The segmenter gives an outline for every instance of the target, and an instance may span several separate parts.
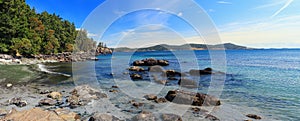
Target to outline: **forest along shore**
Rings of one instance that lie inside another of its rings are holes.
[[[96,52],[78,52],[74,53],[70,52],[66,52],[54,54],[45,55],[41,54],[37,55],[33,55],[29,57],[16,56],[5,54],[0,54],[0,65],[19,65],[17,64],[28,65],[42,63],[46,63],[51,62],[49,63],[56,62],[76,62],[81,61],[98,60],[98,58],[94,56],[96,56],[101,54],[105,55],[106,54],[112,54],[112,50],[109,48],[97,48]]]

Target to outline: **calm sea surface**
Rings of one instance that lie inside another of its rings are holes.
[[[222,92],[221,99],[226,103],[240,106],[255,107],[262,111],[265,115],[274,119],[283,120],[300,120],[300,50],[283,50],[228,50],[224,53],[220,51],[208,52],[210,51],[178,51],[174,52],[164,51],[142,52],[128,53],[130,52],[117,52],[112,55],[98,56],[100,60],[95,62],[95,67],[90,69],[95,69],[97,79],[102,85],[109,84],[113,78],[122,79],[129,79],[128,71],[126,70],[134,60],[149,58],[165,59],[170,61],[170,65],[162,68],[167,69],[172,69],[183,72],[187,72],[191,69],[203,69],[207,67],[218,67],[219,71],[226,72],[226,79],[224,83],[224,87]],[[61,73],[72,74],[70,70],[65,69],[71,67],[64,64],[55,65],[51,64],[46,67],[52,71],[64,70]],[[203,76],[199,81],[201,88],[198,90],[205,92],[210,85],[211,78],[207,76]],[[149,81],[150,76],[144,73],[145,81]],[[210,54],[223,55],[225,60]],[[223,64],[215,65],[215,62],[224,62]],[[178,82],[167,84],[171,86],[174,85]],[[92,65],[94,62],[86,62]]]

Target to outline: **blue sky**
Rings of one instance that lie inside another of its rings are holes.
[[[200,43],[207,43],[202,37],[201,39],[190,24],[182,19],[182,17],[193,17],[193,15],[182,14],[181,12],[174,14],[167,13],[158,9],[154,10],[142,10],[129,13],[124,15],[123,11],[114,10],[111,8],[118,7],[124,8],[125,5],[118,2],[110,4],[105,9],[110,12],[101,12],[96,10],[101,8],[100,4],[107,2],[102,0],[25,0],[31,7],[35,7],[38,12],[47,11],[50,13],[55,13],[59,15],[63,18],[74,22],[77,28],[87,28],[89,32],[89,36],[101,41],[105,41],[110,46],[116,46],[116,42],[120,46],[138,47],[164,43],[169,44]],[[204,14],[208,14],[213,23],[216,27],[222,43],[229,42],[252,47],[265,48],[300,48],[300,34],[298,34],[300,30],[300,1],[292,0],[194,0],[196,4],[202,7],[205,13]],[[99,22],[110,17],[111,12],[121,17],[113,21],[103,34],[99,32],[99,27],[102,27]],[[91,18],[92,15],[88,16],[92,12],[98,16],[99,21],[98,24],[96,20],[88,25],[84,21],[89,22],[87,18]],[[136,5],[142,5],[143,3],[136,0],[136,3],[128,3],[127,6]],[[163,4],[175,5],[176,0],[169,2],[164,2]],[[197,11],[193,11],[194,15],[203,14]],[[175,6],[181,9],[188,9],[187,7]]]

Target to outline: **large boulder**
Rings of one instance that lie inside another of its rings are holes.
[[[122,121],[120,119],[112,115],[106,114],[96,113],[91,116],[93,117],[90,117],[88,121]]]
[[[172,90],[168,92],[168,93],[165,97],[168,101],[179,104],[191,105],[198,106],[217,106],[221,105],[221,104],[220,100],[215,97],[206,94],[190,92],[186,91],[178,90]]]
[[[105,93],[101,93],[101,92],[87,85],[81,85],[83,86],[79,86],[75,87],[71,93],[72,94],[68,99],[67,101],[71,104],[69,105],[85,105],[92,101],[93,100],[97,100],[103,98],[107,98],[107,95]]]
[[[136,66],[153,66],[157,65],[164,66],[168,66],[169,64],[170,63],[166,60],[159,60],[152,58],[148,58],[150,59],[137,60],[133,62],[133,65]]]
[[[21,111],[18,111],[14,109],[11,110],[4,118],[5,121],[10,121],[8,120],[15,121],[65,121],[64,119],[58,116],[55,112],[51,111],[42,110],[41,108],[33,108],[33,109]]]

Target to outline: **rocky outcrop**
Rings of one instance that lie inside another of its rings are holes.
[[[9,121],[9,120],[16,121],[75,121],[80,119],[80,116],[73,112],[68,111],[63,109],[58,109],[54,111],[51,111],[43,110],[40,108],[33,108],[31,109],[22,111],[18,111],[14,109],[11,110],[4,118],[4,120]]]
[[[168,93],[165,97],[168,101],[179,104],[191,105],[198,106],[217,106],[221,105],[221,104],[220,100],[212,96],[210,96],[206,94],[190,92],[186,91],[178,90],[172,90],[168,92]]]
[[[97,100],[103,98],[107,98],[107,95],[105,93],[101,93],[101,92],[95,89],[94,89],[87,85],[81,85],[83,86],[79,86],[75,87],[71,93],[72,94],[68,99],[67,101],[73,106],[78,105],[85,105],[93,100]]]
[[[169,61],[165,60],[159,60],[152,58],[148,58],[150,59],[137,60],[133,62],[133,65],[136,66],[153,66],[157,65],[162,66],[168,66],[169,65]]]

